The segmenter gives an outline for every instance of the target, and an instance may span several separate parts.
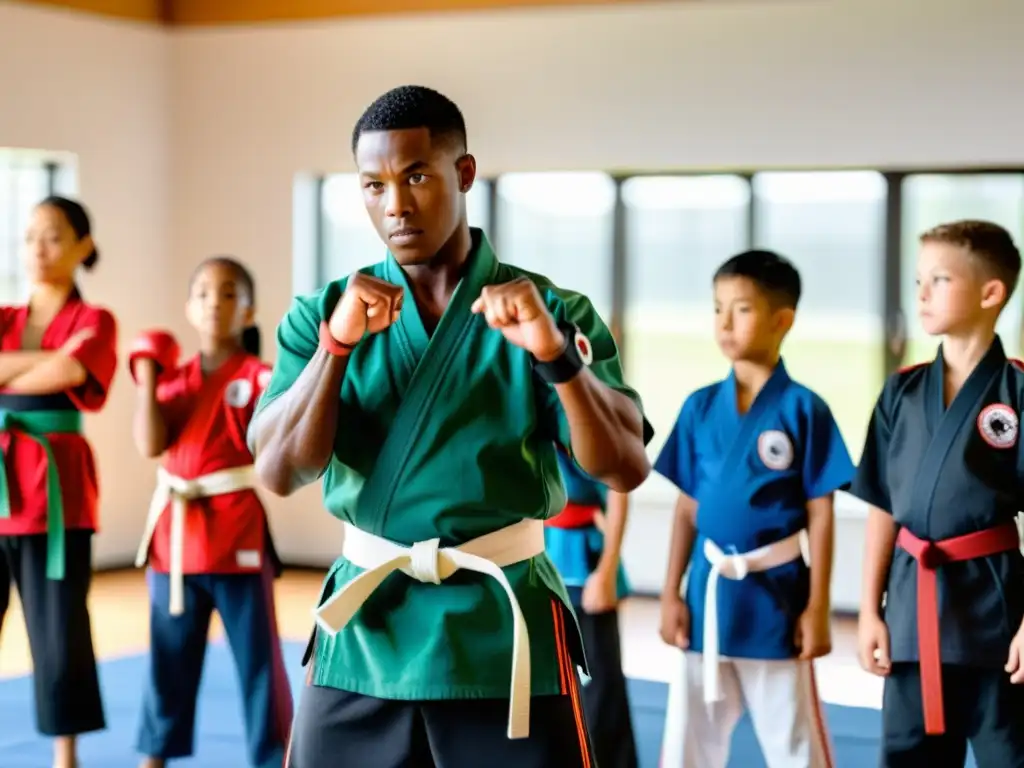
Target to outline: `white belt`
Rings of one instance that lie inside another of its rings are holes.
[[[314,611],[315,620],[324,631],[332,635],[340,631],[383,581],[393,572],[401,571],[419,582],[438,584],[460,570],[472,571],[495,578],[504,589],[513,614],[513,646],[508,739],[524,738],[529,735],[531,673],[528,629],[512,587],[501,569],[540,555],[545,551],[543,520],[524,520],[456,547],[439,548],[439,539],[418,542],[407,547],[368,533],[345,523],[342,554],[349,562],[365,570]]]
[[[727,554],[708,538],[704,540],[704,554],[711,566],[705,594],[703,637],[703,666],[704,702],[710,704],[722,699],[719,683],[719,643],[717,589],[720,576],[735,580],[742,580],[750,573],[761,572],[790,562],[800,557],[808,561],[806,531],[800,531],[784,539],[743,554]]]
[[[171,615],[178,616],[184,612],[184,589],[183,566],[184,540],[184,522],[188,501],[254,488],[255,480],[254,466],[248,465],[218,471],[192,479],[184,479],[171,474],[160,466],[157,471],[157,486],[151,501],[145,529],[135,562],[136,567],[144,566],[148,558],[150,544],[157,525],[167,505],[171,505],[169,610]]]

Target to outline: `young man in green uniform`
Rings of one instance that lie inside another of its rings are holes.
[[[458,107],[439,93],[423,87],[400,87],[383,95],[367,109],[355,127],[352,145],[368,212],[389,251],[384,261],[332,282],[316,295],[297,299],[278,328],[278,360],[249,432],[259,477],[268,489],[283,496],[322,476],[325,507],[345,524],[342,554],[325,579],[307,659],[311,666],[294,725],[289,768],[436,766],[568,768],[593,766],[575,670],[584,663],[577,626],[562,581],[544,552],[544,519],[561,512],[566,500],[556,458],[556,443],[569,450],[582,469],[615,491],[630,492],[651,470],[644,448],[651,435],[637,394],[624,384],[615,342],[587,298],[499,262],[482,232],[468,228],[465,197],[476,177],[475,159],[467,153],[464,121]]]

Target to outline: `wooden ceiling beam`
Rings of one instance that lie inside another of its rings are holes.
[[[157,23],[165,23],[169,20],[170,5],[173,0],[16,0],[28,5],[48,6],[119,19]]]
[[[655,2],[659,0],[385,0],[254,0],[17,0],[27,4],[58,7],[110,17],[188,27],[303,21],[334,18],[512,9],[519,8],[602,6],[642,2]]]
[[[233,24],[279,22],[347,17],[357,17],[427,13],[459,12],[524,8],[618,5],[646,0],[384,0],[268,0],[171,0],[171,24],[178,26],[203,26]]]

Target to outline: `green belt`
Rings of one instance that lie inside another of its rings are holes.
[[[76,410],[34,411],[18,412],[0,409],[0,433],[16,433],[33,441],[43,448],[47,461],[47,579],[61,581],[65,574],[65,532],[63,499],[57,465],[47,435],[58,433],[81,433],[83,425],[82,413]],[[11,514],[6,458],[0,449],[0,519],[9,518]]]

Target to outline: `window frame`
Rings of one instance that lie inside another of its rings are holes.
[[[722,174],[735,175],[745,179],[753,201],[753,179],[760,172],[795,172],[820,173],[842,171],[874,171],[882,174],[887,185],[884,250],[884,266],[880,305],[881,320],[884,333],[880,346],[885,374],[889,375],[901,366],[906,346],[904,317],[911,308],[903,306],[901,293],[902,267],[903,184],[907,178],[920,175],[1024,175],[1024,167],[1007,166],[892,168],[863,166],[849,167],[813,167],[756,169],[712,168],[690,171],[673,170],[605,171],[612,178],[616,191],[612,237],[611,281],[612,287],[612,308],[608,323],[615,332],[623,359],[631,352],[624,321],[626,312],[628,268],[627,261],[627,213],[622,193],[623,184],[632,178],[655,177],[694,177]],[[317,222],[315,263],[318,285],[324,285],[324,218],[322,214],[322,186],[329,173],[318,177],[317,198]],[[492,242],[497,242],[498,183],[504,173],[480,178],[489,185],[490,204],[485,228]],[[757,205],[748,206],[747,247],[752,247],[757,227]],[[598,171],[602,169],[562,169]]]
[[[3,183],[15,183],[8,179],[8,175],[32,167],[42,171],[45,175],[45,196],[74,191],[61,189],[62,174],[68,173],[71,180],[68,186],[74,186],[75,163],[72,157],[63,153],[34,149],[0,146],[0,173],[4,178]],[[9,242],[0,245],[4,249],[10,249],[8,264],[20,264],[21,235],[18,231],[20,222],[16,221],[18,205],[14,204],[11,209],[0,214],[11,218],[13,236]],[[13,278],[21,290],[26,289],[27,281],[23,269],[17,268],[4,278]]]

